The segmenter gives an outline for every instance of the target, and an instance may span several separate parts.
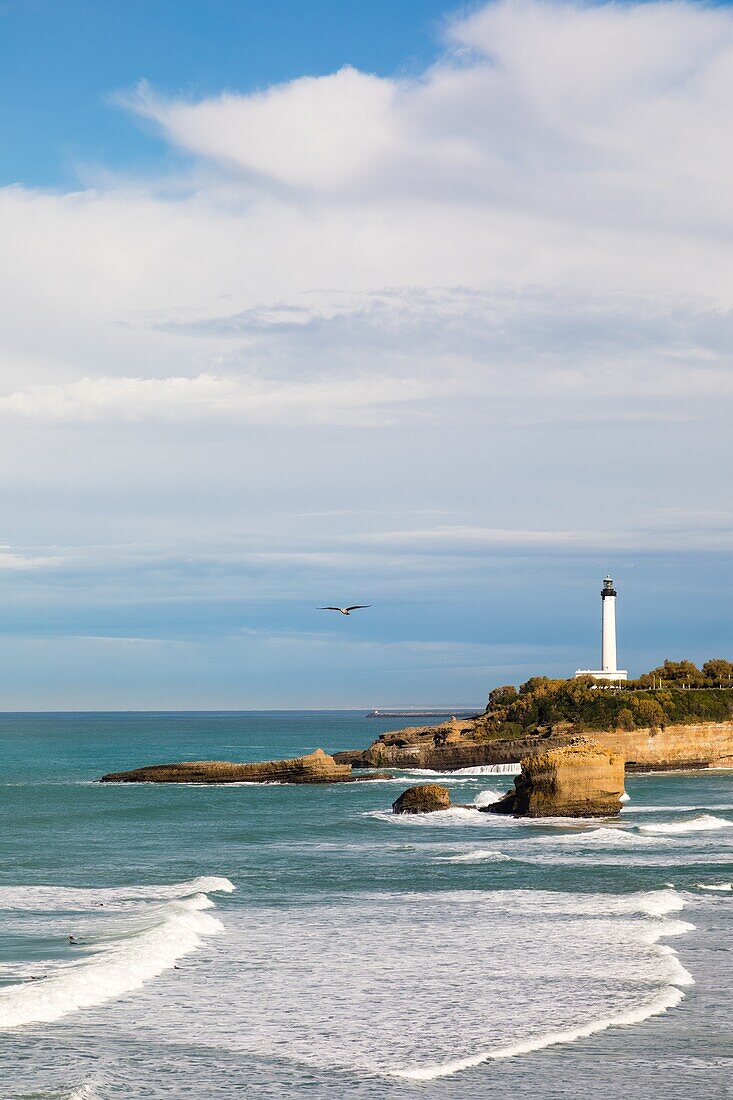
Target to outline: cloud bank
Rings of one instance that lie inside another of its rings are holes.
[[[75,594],[83,600],[91,545],[99,561],[121,544],[153,547],[161,586],[183,546],[202,601],[215,592],[216,560],[234,543],[264,554],[324,554],[342,591],[391,592],[425,548],[463,542],[486,553],[558,554],[583,549],[589,577],[619,561],[632,571],[634,552],[699,553],[728,544],[716,516],[727,512],[728,429],[733,395],[733,217],[729,197],[733,180],[733,9],[680,2],[611,5],[499,0],[449,22],[433,65],[416,76],[386,78],[348,68],[262,89],[192,100],[146,84],[115,94],[116,105],[182,155],[176,174],[85,177],[74,193],[43,192],[18,184],[0,190],[3,262],[0,268],[0,460],[6,473],[0,538],[30,551],[0,559],[0,581],[54,571],[58,544],[80,562]],[[418,570],[412,597],[434,599],[438,634],[453,612],[440,602],[440,574]],[[328,574],[305,568],[298,576],[307,595],[330,601]],[[532,596],[522,569],[503,578],[520,607]],[[261,576],[237,582],[243,608],[261,592]],[[419,510],[450,513],[427,530],[406,515]],[[648,518],[674,509],[695,519],[670,526]],[[353,547],[379,549],[366,578]],[[419,641],[403,623],[391,622],[389,637]],[[270,600],[292,599],[289,586],[272,581]],[[451,602],[476,599],[469,581],[463,594],[451,583]],[[557,624],[537,623],[542,645]],[[99,629],[115,637],[113,610]],[[155,636],[153,615],[139,614]]]

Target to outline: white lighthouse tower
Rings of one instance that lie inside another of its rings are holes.
[[[601,670],[577,670],[575,677],[590,676],[596,679],[610,681],[619,681],[627,679],[627,671],[617,669],[616,622],[616,600],[617,594],[610,576],[605,577],[601,594],[602,602],[602,633]]]

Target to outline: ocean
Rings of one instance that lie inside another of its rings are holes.
[[[102,773],[179,759],[259,760],[362,746],[396,721],[365,720],[362,712],[0,715],[0,1099],[76,1100],[255,1097],[371,1098],[568,1097],[733,1097],[733,771],[628,776],[628,800],[618,820],[520,822],[460,808],[418,818],[391,816],[393,798],[426,775],[402,772],[395,780],[316,787],[244,784],[229,786],[98,785]],[[478,773],[442,777],[457,804],[487,803],[510,787],[512,777]]]

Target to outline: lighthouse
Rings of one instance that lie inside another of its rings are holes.
[[[616,618],[616,603],[617,593],[611,576],[606,576],[603,582],[603,587],[601,591],[602,617],[601,670],[577,670],[575,677],[590,676],[596,679],[610,681],[619,681],[627,679],[627,671],[617,669]]]

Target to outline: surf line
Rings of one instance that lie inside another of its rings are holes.
[[[540,1050],[555,1045],[572,1043],[578,1039],[588,1037],[606,1029],[640,1023],[653,1016],[660,1015],[678,1004],[684,997],[684,992],[675,986],[661,994],[650,1003],[607,1018],[564,1030],[521,1041],[451,1062],[415,1069],[390,1071],[389,1076],[418,1081],[426,1081],[448,1076],[467,1069],[477,1067],[490,1061],[504,1059]]]
[[[652,999],[633,1008],[563,1030],[517,1041],[448,1062],[411,1069],[399,1069],[386,1072],[387,1076],[417,1081],[427,1081],[449,1076],[467,1069],[474,1068],[486,1063],[538,1051],[554,1045],[568,1044],[611,1028],[627,1026],[640,1023],[654,1016],[661,1015],[681,1002],[685,995],[680,987],[694,984],[693,976],[681,965],[673,948],[663,945],[659,949],[667,956],[674,956],[677,973],[668,979],[669,986]],[[650,905],[644,911],[651,917],[664,917],[670,912],[684,908],[684,903],[676,899],[672,901],[665,899],[661,905]],[[681,924],[676,929],[660,926],[656,939],[693,930],[693,925]]]

